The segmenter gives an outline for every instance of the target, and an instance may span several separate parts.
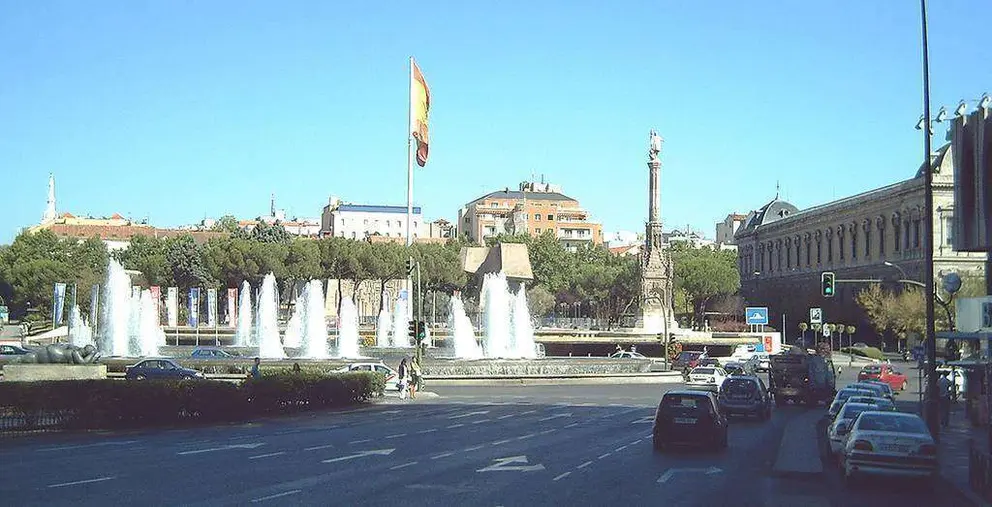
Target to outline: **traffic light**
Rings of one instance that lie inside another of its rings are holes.
[[[418,326],[418,322],[415,320],[409,320],[408,323],[408,335],[411,339],[415,339],[417,335]]]
[[[406,262],[406,271],[408,276],[412,276],[413,273],[415,268],[415,263],[413,259],[412,258],[408,258]]]
[[[422,321],[417,321],[416,332],[416,341],[419,343],[426,338],[426,323]]]
[[[823,297],[833,297],[835,294],[835,273],[831,272],[823,272],[821,275],[821,293]]]

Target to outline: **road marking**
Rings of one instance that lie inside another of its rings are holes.
[[[273,499],[300,493],[302,490],[297,489],[263,497],[257,498],[250,501],[253,503],[257,503]]]
[[[323,459],[322,463],[330,463],[349,460],[357,458],[369,456],[374,455],[383,455],[383,456],[391,454],[396,449],[382,449],[376,450],[363,451],[355,454],[324,460]]]
[[[607,405],[611,407],[620,407],[624,406],[623,404],[615,403],[611,403]]]
[[[515,416],[518,414],[508,414],[501,416],[497,417],[498,420],[501,420],[510,418]]]
[[[573,423],[571,423],[563,427],[565,428],[569,428],[574,427],[580,424],[577,422]]]
[[[524,440],[536,436],[536,433],[531,433],[529,434],[528,434],[516,437],[517,440]]]
[[[468,452],[478,450],[482,448],[484,446],[482,445],[477,445],[464,449],[463,453],[464,452]]]
[[[335,447],[335,445],[333,444],[326,444],[328,445],[324,445],[309,447],[305,448],[304,451],[311,451]]]
[[[68,450],[102,446],[117,445],[128,445],[139,442],[136,440],[128,440],[130,441],[110,442],[103,442],[91,444],[75,445],[62,446],[37,449],[37,452],[44,452]]]
[[[464,424],[460,423],[456,424],[455,424],[447,426],[447,429],[452,429],[465,426]]]
[[[622,451],[628,447],[629,446],[625,445],[614,450],[613,452],[617,452],[617,453]]]
[[[113,476],[108,476],[99,478],[84,480],[62,483],[49,485],[46,487],[51,488],[56,488],[75,485],[91,483],[100,482],[111,480],[117,478]]]
[[[570,471],[568,472],[566,472],[559,475],[554,478],[553,481],[557,481],[564,478],[568,476],[573,472]]]
[[[492,420],[490,419],[482,419],[474,421],[473,420],[472,424],[480,424],[484,423],[489,422]]]
[[[418,462],[417,461],[413,461],[402,465],[398,465],[390,468],[390,470],[397,470],[411,466],[418,464]]]
[[[435,460],[447,457],[449,457],[455,454],[454,452],[447,452],[445,453],[439,454],[431,457],[432,460]]]
[[[489,413],[491,411],[485,410],[483,411],[475,411],[461,414],[449,417],[449,419],[455,419],[469,417],[475,415],[484,415]]]
[[[706,469],[702,468],[676,468],[670,469],[660,476],[656,483],[665,483],[674,477],[677,473],[703,473],[708,476],[718,474],[722,472],[721,468],[711,467]]]
[[[576,469],[581,469],[586,467],[592,464],[594,462],[590,461],[588,461],[576,467]]]
[[[402,434],[397,434],[391,435],[384,437],[387,439],[392,439],[399,438],[407,436],[407,434],[405,433],[400,433]]]
[[[249,457],[250,460],[259,459],[263,458],[276,456],[286,454],[284,453],[286,452],[282,451],[281,452],[277,452],[259,455]]]
[[[543,464],[527,465],[529,459],[525,455],[494,459],[494,464],[475,471],[480,472],[503,471],[517,471],[526,472],[544,470],[545,468]],[[522,463],[519,465],[514,465],[511,463]]]
[[[370,439],[363,439],[359,440],[355,440],[348,443],[350,444],[354,444],[367,443],[373,441]]]
[[[425,434],[434,432],[438,431],[437,428],[432,428],[426,430],[418,431],[417,434]]]
[[[180,452],[176,455],[190,455],[206,453],[218,451],[237,449],[254,449],[266,444],[258,442],[260,443],[242,444],[232,444],[220,447],[211,448]]]
[[[571,413],[559,413],[561,414],[556,414],[551,416],[539,419],[539,422],[547,421],[552,419],[561,418],[571,417],[574,415]]]
[[[550,429],[548,430],[542,431],[537,434],[542,435],[543,435],[552,433],[558,430],[554,429]]]
[[[631,424],[650,424],[654,422],[654,416],[646,416],[631,422]]]
[[[402,412],[399,410],[390,410],[381,412],[383,414],[397,414]]]
[[[635,445],[641,442],[644,439],[638,439],[627,445],[631,446]]]
[[[530,410],[522,412],[518,415],[524,415],[528,414],[535,413],[538,411],[536,410]]]
[[[507,439],[503,440],[500,440],[492,442],[491,445],[495,446],[504,444],[512,441],[514,439]]]
[[[608,452],[604,454],[599,456],[597,459],[603,459],[610,456],[612,453],[610,452]]]

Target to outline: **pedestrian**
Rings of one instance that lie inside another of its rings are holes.
[[[631,345],[631,353],[636,353],[636,345]]]
[[[260,380],[261,376],[260,371],[260,358],[255,356],[253,365],[251,371],[251,378],[254,380]]]
[[[408,381],[407,377],[409,369],[407,359],[405,356],[401,361],[398,367],[398,375],[399,399],[405,399],[407,395],[407,391]]]
[[[623,351],[622,346],[621,348],[620,344],[617,344],[616,347],[615,353],[618,353]]]
[[[942,373],[937,382],[939,394],[939,402],[941,414],[941,425],[945,427],[948,426],[949,422],[951,399],[951,389],[949,380],[946,373]]]
[[[421,381],[421,372],[419,362],[413,359],[410,364],[411,377],[410,386],[410,398],[415,399],[417,390]]]

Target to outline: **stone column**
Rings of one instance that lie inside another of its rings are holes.
[[[649,223],[658,223],[660,220],[659,199],[660,183],[660,160],[651,160],[647,163],[649,170],[649,210],[648,219]]]

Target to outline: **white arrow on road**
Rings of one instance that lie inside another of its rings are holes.
[[[542,470],[546,469],[543,464],[529,465],[511,465],[511,463],[528,463],[528,459],[526,455],[517,456],[495,459],[493,464],[484,468],[476,470],[479,472],[502,471],[518,471],[525,472]]]
[[[488,409],[485,411],[476,411],[449,417],[449,419],[455,419],[473,416],[474,415],[484,415],[489,413]]]
[[[266,444],[262,443],[250,443],[248,444],[233,444],[219,447],[180,452],[176,455],[191,455],[211,452],[236,449],[254,449]]]
[[[655,416],[646,416],[634,421],[633,420],[631,424],[651,424],[655,421]]]
[[[666,483],[678,473],[703,473],[707,475],[713,475],[721,473],[721,469],[714,466],[709,468],[676,468],[670,469],[660,476],[656,483]]]
[[[373,450],[363,451],[356,454],[350,455],[324,460],[321,462],[326,463],[330,463],[344,461],[372,455],[383,455],[383,456],[391,454],[396,449],[387,449]]]
[[[564,418],[571,417],[574,415],[571,413],[559,413],[561,414],[556,414],[551,416],[540,419],[538,420],[541,421],[546,421],[558,418]]]

